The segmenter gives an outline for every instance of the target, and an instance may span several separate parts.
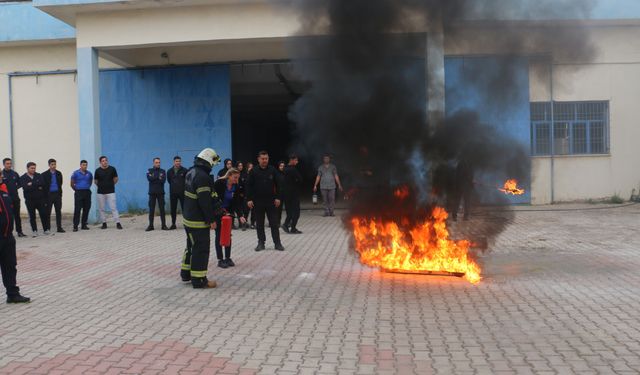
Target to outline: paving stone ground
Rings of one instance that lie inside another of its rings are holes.
[[[184,244],[184,231],[144,232],[146,221],[143,216],[123,219],[125,230],[93,228],[89,231],[18,240],[19,282],[23,292],[35,300],[30,305],[0,305],[0,374],[137,374],[141,373],[228,374],[639,374],[640,366],[640,204],[620,208],[588,209],[599,206],[566,206],[564,211],[517,211],[510,226],[490,244],[490,251],[480,257],[484,280],[475,286],[460,278],[390,274],[363,266],[349,249],[349,237],[337,218],[322,218],[319,211],[304,211],[300,226],[304,235],[283,235],[286,252],[270,250],[255,254],[255,231],[234,231],[233,258],[238,266],[224,270],[218,268],[212,258],[210,276],[221,284],[215,290],[195,290],[179,281],[179,263]],[[475,220],[453,226],[452,231],[474,230]]]

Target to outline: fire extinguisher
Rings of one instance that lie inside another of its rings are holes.
[[[220,237],[220,241],[219,241],[221,246],[226,247],[231,245],[231,238],[232,220],[232,216],[228,215],[224,215],[221,220]]]

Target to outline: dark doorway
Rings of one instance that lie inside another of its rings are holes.
[[[300,154],[300,161],[299,168],[305,177],[305,184],[309,186],[310,191],[315,175],[315,167],[319,160],[306,160],[299,140],[296,136],[295,124],[290,121],[288,117],[289,108],[305,90],[306,84],[296,80],[293,71],[293,66],[289,63],[253,63],[231,66],[231,101],[232,147],[234,161],[255,162],[257,153],[262,150],[269,151],[271,162],[275,167],[280,160],[286,162],[290,153]]]

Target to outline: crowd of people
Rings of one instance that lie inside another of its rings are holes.
[[[156,206],[158,207],[162,230],[175,230],[179,204],[182,211],[183,223],[187,237],[187,245],[182,259],[181,277],[184,282],[190,281],[194,288],[215,288],[215,282],[207,279],[211,229],[215,234],[215,248],[219,267],[226,268],[236,266],[231,257],[231,241],[222,242],[222,221],[225,216],[231,217],[233,229],[256,229],[258,243],[254,251],[266,250],[265,217],[268,221],[275,250],[285,251],[280,238],[280,229],[289,234],[302,234],[298,227],[303,178],[297,167],[299,158],[294,154],[289,155],[288,162],[280,161],[276,167],[270,165],[269,152],[261,151],[257,156],[257,163],[225,160],[222,168],[212,177],[212,168],[219,163],[219,157],[213,149],[204,149],[194,159],[194,165],[189,169],[184,167],[180,156],[174,156],[172,167],[167,171],[161,168],[161,158],[153,158],[153,166],[146,172],[149,188],[149,223],[145,231],[153,231]],[[29,302],[30,298],[20,295],[16,282],[16,244],[13,231],[20,237],[26,237],[22,227],[20,189],[22,190],[33,238],[39,235],[37,219],[38,214],[44,236],[52,234],[51,217],[55,207],[56,233],[65,233],[62,223],[63,174],[57,169],[57,161],[49,158],[47,171],[38,174],[36,162],[27,162],[25,174],[20,175],[15,171],[12,158],[5,158],[0,176],[0,259],[3,283],[7,292],[7,303]],[[117,229],[123,229],[118,212],[115,188],[118,181],[118,173],[106,156],[100,156],[98,168],[92,173],[88,169],[88,162],[81,159],[79,168],[71,174],[69,185],[74,192],[73,231],[89,230],[88,221],[92,203],[92,186],[96,185],[99,218],[102,229],[107,229],[107,206]],[[324,155],[313,186],[314,195],[320,189],[324,205],[324,216],[334,216],[335,189],[343,190],[336,168],[332,163],[329,155]],[[171,226],[167,226],[165,215],[165,186],[168,182]],[[283,207],[286,217],[282,222]]]

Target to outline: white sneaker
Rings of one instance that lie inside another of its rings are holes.
[[[50,235],[50,231],[48,230],[46,230],[42,233],[45,235]]]
[[[37,231],[33,231],[32,234],[32,236],[33,238],[38,237],[38,233]]]

